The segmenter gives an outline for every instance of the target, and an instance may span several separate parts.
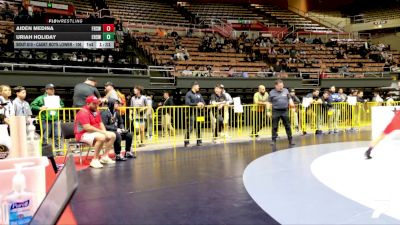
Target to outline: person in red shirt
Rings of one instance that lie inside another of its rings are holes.
[[[371,152],[376,145],[381,141],[389,134],[395,130],[400,130],[400,110],[394,109],[395,114],[390,123],[387,125],[385,129],[380,136],[379,136],[374,140],[373,140],[365,154],[366,159],[371,159]]]
[[[101,168],[104,166],[101,164],[113,164],[116,162],[109,158],[108,153],[113,147],[114,142],[116,138],[115,133],[107,131],[102,121],[101,113],[98,108],[100,101],[96,96],[93,95],[86,98],[86,105],[76,114],[74,130],[76,140],[89,144],[90,146],[94,146],[95,154],[90,164],[91,167],[96,168]],[[104,147],[105,148],[104,155],[100,158],[100,150]]]

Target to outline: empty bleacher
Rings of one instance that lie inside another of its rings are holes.
[[[395,8],[377,9],[372,9],[363,11],[361,15],[362,15],[362,21],[365,23],[377,21],[388,20],[396,19],[400,19],[400,8],[398,7],[393,7]]]
[[[188,21],[171,6],[167,3],[161,2],[148,1],[140,0],[108,0],[107,3],[112,12],[113,16],[117,18],[121,18],[123,21],[131,23],[156,24],[170,23],[171,24],[188,24]]]
[[[290,26],[294,26],[295,29],[298,30],[318,32],[328,32],[332,31],[332,30],[308,19],[301,16],[291,11],[286,9],[282,9],[275,6],[267,5],[261,5],[255,4],[252,6],[259,10],[264,14],[270,17]]]
[[[89,14],[94,12],[93,6],[91,5],[91,1],[83,0],[68,0],[67,2],[73,5],[76,9],[76,13],[79,14]]]
[[[204,20],[214,19],[227,20],[263,20],[263,17],[256,14],[251,11],[251,10],[240,5],[222,4],[199,4],[193,3],[195,4],[190,4],[185,7],[190,12],[197,18],[201,21]]]

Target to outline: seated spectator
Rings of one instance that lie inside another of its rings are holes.
[[[120,104],[119,100],[113,100],[108,102],[108,110],[102,111],[101,115],[102,117],[102,121],[107,131],[110,131],[114,133],[116,137],[114,144],[114,149],[116,156],[116,161],[126,161],[126,158],[135,158],[131,150],[133,135],[125,129],[124,122],[119,110]],[[125,154],[121,156],[121,143],[122,139],[126,141],[125,146]]]
[[[147,33],[145,33],[143,39],[144,42],[150,42],[151,41],[150,38]]]
[[[228,77],[233,77],[233,76],[235,72],[234,68],[231,66],[230,66],[228,70]]]
[[[192,76],[193,74],[191,70],[190,71],[189,66],[187,66],[185,70],[182,71],[182,75],[185,76]]]
[[[84,142],[90,145],[90,146],[94,146],[95,154],[90,164],[91,167],[96,168],[101,168],[104,166],[101,164],[113,164],[116,162],[109,158],[108,153],[113,147],[114,142],[116,137],[114,133],[107,131],[102,121],[101,114],[98,108],[100,101],[97,97],[93,96],[88,96],[86,99],[86,105],[76,114],[74,131],[76,140]],[[103,147],[104,144],[105,150],[103,155],[100,159],[100,152]]]

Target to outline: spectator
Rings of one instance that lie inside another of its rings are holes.
[[[296,96],[295,89],[290,89],[290,96],[293,101],[294,104],[296,105],[300,105],[301,102],[299,98]],[[299,131],[299,121],[298,114],[296,110],[295,109],[292,113],[293,117],[294,125],[297,132]]]
[[[95,154],[90,164],[91,167],[96,168],[101,168],[104,166],[101,164],[113,164],[116,162],[109,158],[108,153],[113,147],[114,142],[116,138],[115,133],[107,131],[102,121],[101,114],[97,107],[101,102],[96,96],[92,95],[86,98],[86,105],[76,114],[74,131],[76,140],[79,141],[84,142],[94,147]],[[104,155],[100,158],[100,152],[103,147],[104,144]]]
[[[28,102],[25,101],[26,95],[26,90],[25,88],[21,86],[18,86],[14,88],[14,91],[16,95],[16,97],[13,101],[12,104],[13,102],[14,112],[15,116],[25,116],[26,118],[26,124],[28,124],[30,123],[30,119],[32,115],[32,112]]]
[[[5,123],[6,124],[10,125],[10,117],[15,115],[14,107],[12,102],[10,98],[11,96],[11,90],[10,86],[6,85],[0,85],[0,103],[2,107],[1,109],[0,107],[0,114],[3,119],[2,119]]]
[[[228,107],[224,107],[224,117],[223,115],[224,121],[223,120],[224,129],[224,133],[223,133],[220,135],[229,138],[228,132],[229,122],[229,109]],[[222,90],[222,92],[225,97],[227,104],[228,105],[229,105],[233,104],[233,100],[230,94],[224,89],[224,85],[222,84],[219,85]]]
[[[185,100],[185,105],[190,106],[196,107],[197,108],[193,111],[195,112],[191,111],[193,113],[187,112],[187,115],[186,115],[188,119],[187,124],[187,129],[185,137],[184,146],[188,147],[190,140],[190,134],[193,130],[194,128],[196,129],[197,139],[197,146],[201,146],[202,145],[201,134],[200,124],[198,124],[197,119],[197,117],[201,116],[203,112],[201,112],[205,105],[205,102],[202,96],[199,92],[200,91],[200,87],[198,83],[194,82],[192,85],[191,90],[186,93]]]
[[[317,116],[318,114],[317,109],[319,104],[322,104],[322,101],[319,94],[320,94],[320,89],[316,88],[314,88],[312,93],[310,93],[305,97],[311,99],[311,105],[308,107],[306,109],[307,118],[306,123],[309,123],[312,127],[313,129],[317,129],[316,130],[315,134],[322,134],[322,131],[320,130],[321,122],[318,118]],[[305,127],[303,130],[303,134],[306,134]]]
[[[254,94],[253,100],[253,104],[254,104],[252,116],[253,128],[251,135],[251,137],[256,137],[259,141],[259,132],[266,124],[266,114],[265,116],[266,108],[269,96],[264,85],[259,85],[258,90],[259,91]]]
[[[175,134],[175,130],[173,126],[171,124],[171,117],[173,110],[174,109],[170,107],[174,105],[173,99],[169,91],[164,91],[163,98],[164,98],[164,102],[160,103],[160,106],[164,106],[167,108],[163,108],[162,113],[162,122],[163,136],[166,136],[168,133],[171,137],[172,136]]]
[[[182,71],[182,75],[185,76],[192,76],[193,74],[191,70],[190,71],[189,66],[186,66],[186,69]]]
[[[112,100],[108,102],[108,109],[101,112],[102,120],[107,131],[110,131],[114,133],[116,137],[114,144],[114,149],[116,156],[115,161],[125,161],[129,158],[135,158],[131,150],[132,143],[133,137],[132,133],[125,130],[124,121],[119,111],[120,104],[119,100]],[[123,156],[121,153],[121,141],[125,140],[125,153]]]
[[[146,97],[147,109],[146,114],[147,126],[148,136],[148,140],[152,140],[153,128],[153,95],[149,95]]]
[[[115,89],[115,87],[113,83],[108,81],[109,82],[106,82],[104,86],[105,86],[105,92],[106,96],[104,97],[107,101],[108,102],[119,100],[120,100],[117,92]]]
[[[130,107],[134,107],[130,115],[131,115],[131,121],[133,121],[135,130],[139,128],[140,141],[139,147],[140,145],[140,147],[144,146],[145,132],[146,120],[148,109],[148,104],[146,96],[142,94],[144,89],[142,86],[135,86],[134,91],[134,96],[131,98]]]
[[[330,107],[328,115],[330,120],[329,120],[331,125],[333,125],[333,133],[338,133],[338,122],[340,118],[341,113],[339,105],[335,104],[333,104],[332,107]],[[335,86],[331,86],[329,90],[329,103],[337,103],[342,102],[344,101],[338,92],[337,94],[336,92],[336,88]],[[331,132],[330,130],[329,134]]]
[[[341,100],[341,102],[346,102],[347,100],[347,96],[344,92],[342,88],[339,88],[338,90],[338,94]]]
[[[374,91],[373,96],[374,94],[373,100],[372,98],[372,102],[381,103],[385,102],[384,101],[381,97],[378,91]]]
[[[87,97],[93,95],[99,98],[101,97],[99,92],[96,87],[97,81],[92,77],[88,77],[85,82],[75,85],[74,89],[73,102],[73,106],[76,107],[81,107],[85,106],[85,101]]]
[[[357,102],[362,103],[368,102],[367,101],[367,100],[363,98],[363,91],[358,91],[356,95],[357,95]]]
[[[214,92],[211,96],[210,101],[210,105],[214,106],[211,111],[210,114],[213,133],[213,143],[217,143],[218,134],[221,133],[223,125],[224,117],[224,111],[225,107],[227,104],[227,100],[225,95],[223,94],[222,89],[219,84],[214,88]]]
[[[395,103],[393,96],[393,93],[389,93],[386,98],[386,105],[389,106],[393,106]]]
[[[327,90],[325,90],[321,98],[321,111],[318,119],[322,121],[327,121],[328,123],[328,127],[329,131],[328,132],[329,134],[333,132],[333,125],[335,119],[333,119],[333,107],[332,102],[331,91]],[[334,129],[337,129],[336,126]]]
[[[228,77],[233,77],[235,72],[235,69],[231,66],[230,65],[228,72]]]
[[[38,112],[46,109],[46,112],[41,114],[41,118],[40,118],[43,129],[43,144],[48,144],[48,139],[50,135],[54,133],[54,137],[53,137],[55,149],[60,149],[60,140],[59,142],[60,132],[58,127],[59,121],[59,112],[56,110],[47,110],[49,106],[46,100],[47,97],[52,97],[59,98],[59,107],[62,108],[64,107],[64,103],[59,96],[55,95],[55,85],[50,83],[45,86],[45,93],[34,100],[31,104],[31,110]],[[53,108],[55,106],[50,106]]]

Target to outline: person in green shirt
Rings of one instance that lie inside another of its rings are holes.
[[[54,144],[53,148],[58,149],[61,144],[59,139],[60,135],[59,124],[59,114],[57,110],[51,111],[42,112],[40,120],[43,128],[43,144],[48,144],[48,138],[52,136],[54,132],[54,136],[52,139],[54,140]],[[30,104],[32,111],[40,112],[42,110],[46,110],[48,107],[45,102],[45,98],[51,96],[59,97],[55,93],[55,84],[47,84],[45,87],[45,94],[38,97]],[[62,108],[64,107],[64,104],[60,97],[59,107]]]

